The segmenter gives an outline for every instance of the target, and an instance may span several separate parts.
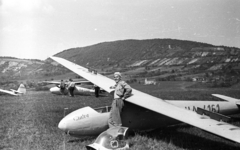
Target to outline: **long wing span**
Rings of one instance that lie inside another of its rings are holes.
[[[52,84],[60,84],[60,82],[58,81],[44,81],[41,83]]]
[[[80,84],[93,85],[91,82],[87,81],[74,81],[74,82],[76,85]],[[52,84],[60,85],[61,82],[59,81],[43,81],[43,83]]]
[[[6,90],[0,89],[0,92],[7,94],[14,95],[12,96],[16,96],[18,95],[14,93],[14,92]]]
[[[210,117],[199,115],[194,112],[180,108],[169,103],[161,99],[152,96],[134,89],[133,90],[133,96],[130,97],[126,99],[126,101],[156,112],[158,113],[169,117],[180,121],[194,126],[227,139],[240,143],[240,128],[224,122],[220,122],[209,118]],[[106,91],[110,93],[113,89],[108,88],[116,83],[113,80],[99,74],[92,73],[88,71],[89,70],[85,68],[61,58],[57,57],[51,57],[51,58],[84,78],[93,83],[104,89]]]

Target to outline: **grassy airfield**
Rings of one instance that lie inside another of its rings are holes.
[[[0,149],[7,150],[55,150],[68,150],[85,149],[85,145],[93,143],[96,137],[80,138],[71,137],[66,135],[57,128],[58,123],[62,118],[64,114],[64,108],[69,108],[66,113],[67,114],[77,109],[85,106],[98,107],[112,104],[111,103],[111,96],[104,96],[97,98],[93,96],[77,96],[73,98],[66,96],[54,95],[47,91],[43,92],[32,91],[28,91],[27,95],[21,97],[3,96],[5,95],[0,96]],[[204,150],[208,149],[219,150],[240,150],[240,144],[234,143],[229,141],[205,132],[197,128],[186,125],[177,126],[161,129],[146,133],[135,133],[135,135],[129,136],[128,140],[132,150],[157,150],[161,149],[168,150],[188,150],[186,149],[197,150],[201,149]],[[139,90],[164,99],[170,99],[218,100],[220,99],[213,98],[210,94],[216,93],[234,97],[240,99],[240,88],[207,88],[186,88],[192,85],[192,82],[161,82],[161,84],[156,86],[148,85],[132,84],[131,86]],[[234,122],[234,124],[240,126],[240,122]],[[240,118],[240,114],[235,116]]]

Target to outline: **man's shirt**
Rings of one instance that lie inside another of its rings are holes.
[[[121,81],[118,82],[115,86],[114,99],[117,98],[122,98],[122,97],[126,98],[130,96],[132,91],[132,89],[126,82],[121,80]]]
[[[74,82],[70,82],[68,88],[71,87],[75,87],[75,83]]]

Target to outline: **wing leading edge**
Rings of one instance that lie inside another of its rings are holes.
[[[77,86],[79,84],[83,84],[92,85],[92,83],[88,81],[74,81],[74,82]],[[59,81],[44,81],[41,83],[54,84],[59,85],[62,83]]]
[[[173,105],[163,100],[147,94],[134,89],[133,90],[133,96],[130,97],[126,99],[126,101],[156,112],[158,113],[169,117],[180,121],[194,126],[209,132],[233,141],[240,143],[240,128],[236,126],[224,122],[220,122],[212,119],[206,116],[203,116],[191,111],[186,110]],[[95,84],[100,87],[106,91],[110,93],[112,91],[114,91],[109,87],[115,84],[113,80],[99,74],[94,74],[90,72],[85,68],[61,58],[57,57],[51,57],[51,58],[64,66],[74,72],[91,82]]]

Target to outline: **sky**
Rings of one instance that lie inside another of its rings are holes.
[[[29,59],[39,59],[44,60],[48,57],[67,49],[88,46],[104,42],[131,39],[162,39],[166,38],[195,41],[207,43],[215,45],[221,45],[240,48],[240,0],[0,0],[0,56],[8,56]]]

